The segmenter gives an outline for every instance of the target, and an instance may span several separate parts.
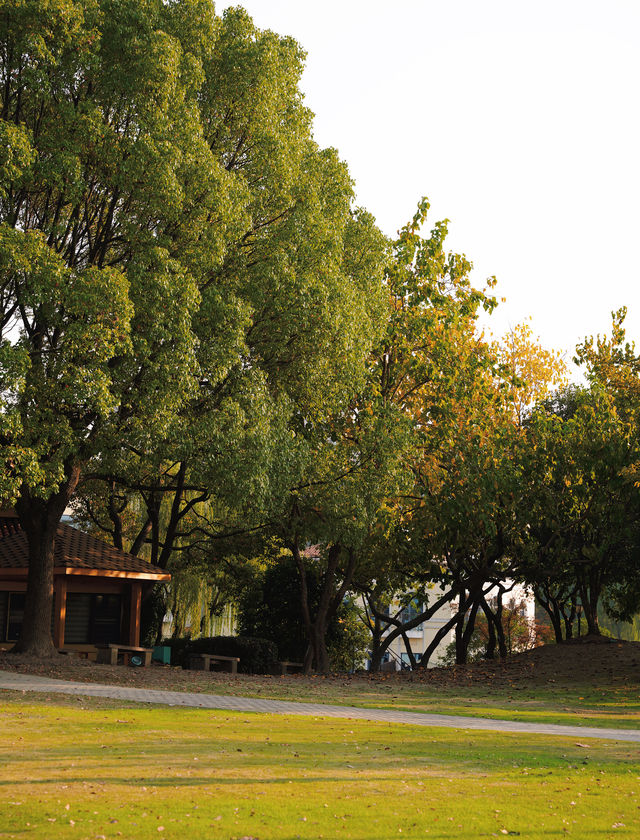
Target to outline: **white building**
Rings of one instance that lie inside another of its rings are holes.
[[[422,654],[431,643],[438,632],[452,617],[457,611],[457,600],[445,604],[432,617],[406,633],[416,660],[420,660]],[[503,595],[503,603],[505,607],[518,607],[525,618],[531,621],[535,618],[535,600],[533,594],[521,584],[514,584],[510,590]],[[389,645],[386,667],[391,670],[410,666],[410,661],[403,638],[399,636]],[[430,658],[428,667],[438,667],[448,645],[455,640],[455,633],[452,628],[441,641]],[[403,610],[400,619],[407,622],[417,615],[420,607],[423,611],[427,606],[413,603]],[[444,594],[443,590],[436,584],[430,591],[430,600],[433,604]],[[398,603],[389,606],[389,612],[395,616],[399,607]],[[383,635],[387,635],[394,629],[392,625]],[[491,600],[491,590],[487,596],[487,600]]]

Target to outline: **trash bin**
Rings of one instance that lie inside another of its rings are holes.
[[[170,646],[153,646],[152,661],[161,663],[169,665],[171,660],[171,650]]]

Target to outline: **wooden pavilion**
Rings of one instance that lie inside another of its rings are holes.
[[[140,622],[142,599],[146,589],[158,582],[171,579],[168,573],[142,559],[118,550],[102,540],[84,533],[66,523],[59,523],[56,539],[54,566],[54,602],[52,616],[52,636],[56,647],[91,652],[99,646],[112,643],[134,646],[140,646]],[[0,516],[0,648],[9,649],[18,638],[23,618],[28,570],[28,550],[26,537],[14,512],[2,512]]]

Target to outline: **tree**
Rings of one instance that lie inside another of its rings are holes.
[[[595,383],[590,388],[578,387],[568,388],[538,405],[525,425],[528,440],[526,465],[527,487],[525,503],[530,519],[530,539],[523,549],[523,574],[535,587],[554,624],[557,639],[561,640],[561,617],[569,636],[578,603],[583,610],[589,633],[599,634],[598,604],[605,590],[638,578],[637,551],[638,494],[629,472],[637,457],[637,445],[632,428],[619,415],[612,396]]]
[[[0,281],[4,339],[1,347],[3,492],[15,504],[29,542],[30,565],[27,607],[20,647],[34,653],[49,654],[53,548],[58,520],[83,476],[108,481],[108,492],[97,491],[116,543],[126,542],[125,507],[134,549],[150,540],[151,558],[164,565],[175,547],[184,549],[189,530],[200,533],[202,505],[216,488],[214,504],[203,513],[228,520],[227,510],[243,510],[253,489],[277,495],[278,488],[264,487],[277,451],[283,459],[286,430],[295,404],[320,415],[352,389],[371,344],[383,242],[368,214],[351,212],[351,186],[346,168],[332,150],[319,150],[311,138],[309,114],[297,89],[304,55],[293,40],[257,31],[243,10],[230,10],[220,22],[208,0],[183,0],[169,5],[158,0],[89,0],[22,3],[9,1],[0,20],[0,76],[3,94],[1,131],[7,147],[0,164]]]
[[[497,346],[497,350],[509,385],[511,403],[518,423],[522,424],[531,408],[538,402],[546,397],[550,392],[566,385],[566,367],[561,351],[548,350],[542,347],[527,324],[518,324],[509,330]]]
[[[229,198],[213,188],[221,173],[206,154],[193,113],[196,60],[168,30],[177,23],[170,8],[158,3],[105,3],[103,7],[59,1],[51,3],[6,3],[0,23],[0,76],[2,80],[2,131],[9,144],[0,205],[2,314],[3,492],[14,501],[29,544],[28,595],[20,649],[42,654],[51,652],[50,624],[54,538],[57,524],[75,489],[86,462],[116,434],[157,433],[170,421],[194,385],[196,337],[189,326],[200,297],[190,270],[171,255],[164,233],[191,215],[195,201],[185,188],[198,170],[208,212],[223,213]],[[185,247],[200,238],[202,226],[186,226]]]
[[[502,343],[487,343],[471,329],[456,350],[456,376],[451,376],[438,421],[430,424],[431,449],[424,449],[416,470],[415,505],[411,515],[412,542],[423,555],[422,565],[431,580],[440,584],[443,599],[414,620],[415,624],[425,620],[448,601],[456,604],[456,610],[440,629],[421,657],[420,666],[425,668],[438,645],[453,630],[456,636],[457,662],[464,663],[478,614],[483,612],[488,624],[489,641],[486,655],[493,657],[496,647],[504,657],[508,647],[502,619],[504,597],[511,587],[506,581],[514,571],[513,554],[526,537],[527,519],[520,516],[522,420],[534,395],[545,393],[564,371],[558,355],[544,350],[534,341],[528,328],[516,327]],[[388,635],[395,639],[403,628],[398,627]]]
[[[359,574],[357,582],[367,601],[375,634],[372,667],[377,668],[386,649],[397,638],[424,621],[457,595],[451,588],[407,623],[387,614],[385,608],[398,593],[417,592],[427,595],[429,582],[442,578],[443,554],[425,539],[423,513],[432,501],[428,498],[440,481],[441,459],[457,447],[459,428],[469,404],[470,383],[479,383],[495,363],[489,347],[477,336],[476,323],[480,307],[490,312],[497,302],[484,291],[474,289],[469,280],[471,264],[464,256],[446,252],[447,221],[437,223],[426,238],[418,232],[426,220],[429,203],[424,199],[411,223],[406,226],[394,246],[393,259],[386,277],[392,312],[375,367],[378,379],[376,394],[382,406],[393,412],[403,436],[403,459],[410,471],[406,490],[387,499],[367,550],[375,559],[368,580]]]

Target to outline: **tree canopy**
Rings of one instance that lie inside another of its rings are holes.
[[[258,30],[243,9],[234,9],[217,18],[212,2],[137,0],[27,2],[8,0],[0,18],[3,158],[0,162],[0,243],[3,494],[15,504],[31,546],[29,595],[21,646],[43,652],[51,648],[48,633],[54,527],[83,476],[90,475],[141,495],[156,541],[156,559],[177,533],[158,537],[157,498],[168,490],[179,513],[189,507],[188,488],[215,488],[235,499],[267,485],[269,463],[282,448],[293,408],[304,416],[321,417],[350,395],[364,375],[364,363],[379,329],[384,241],[367,213],[353,210],[349,173],[334,151],[319,149],[311,136],[311,116],[298,89],[304,54],[293,40]]]

